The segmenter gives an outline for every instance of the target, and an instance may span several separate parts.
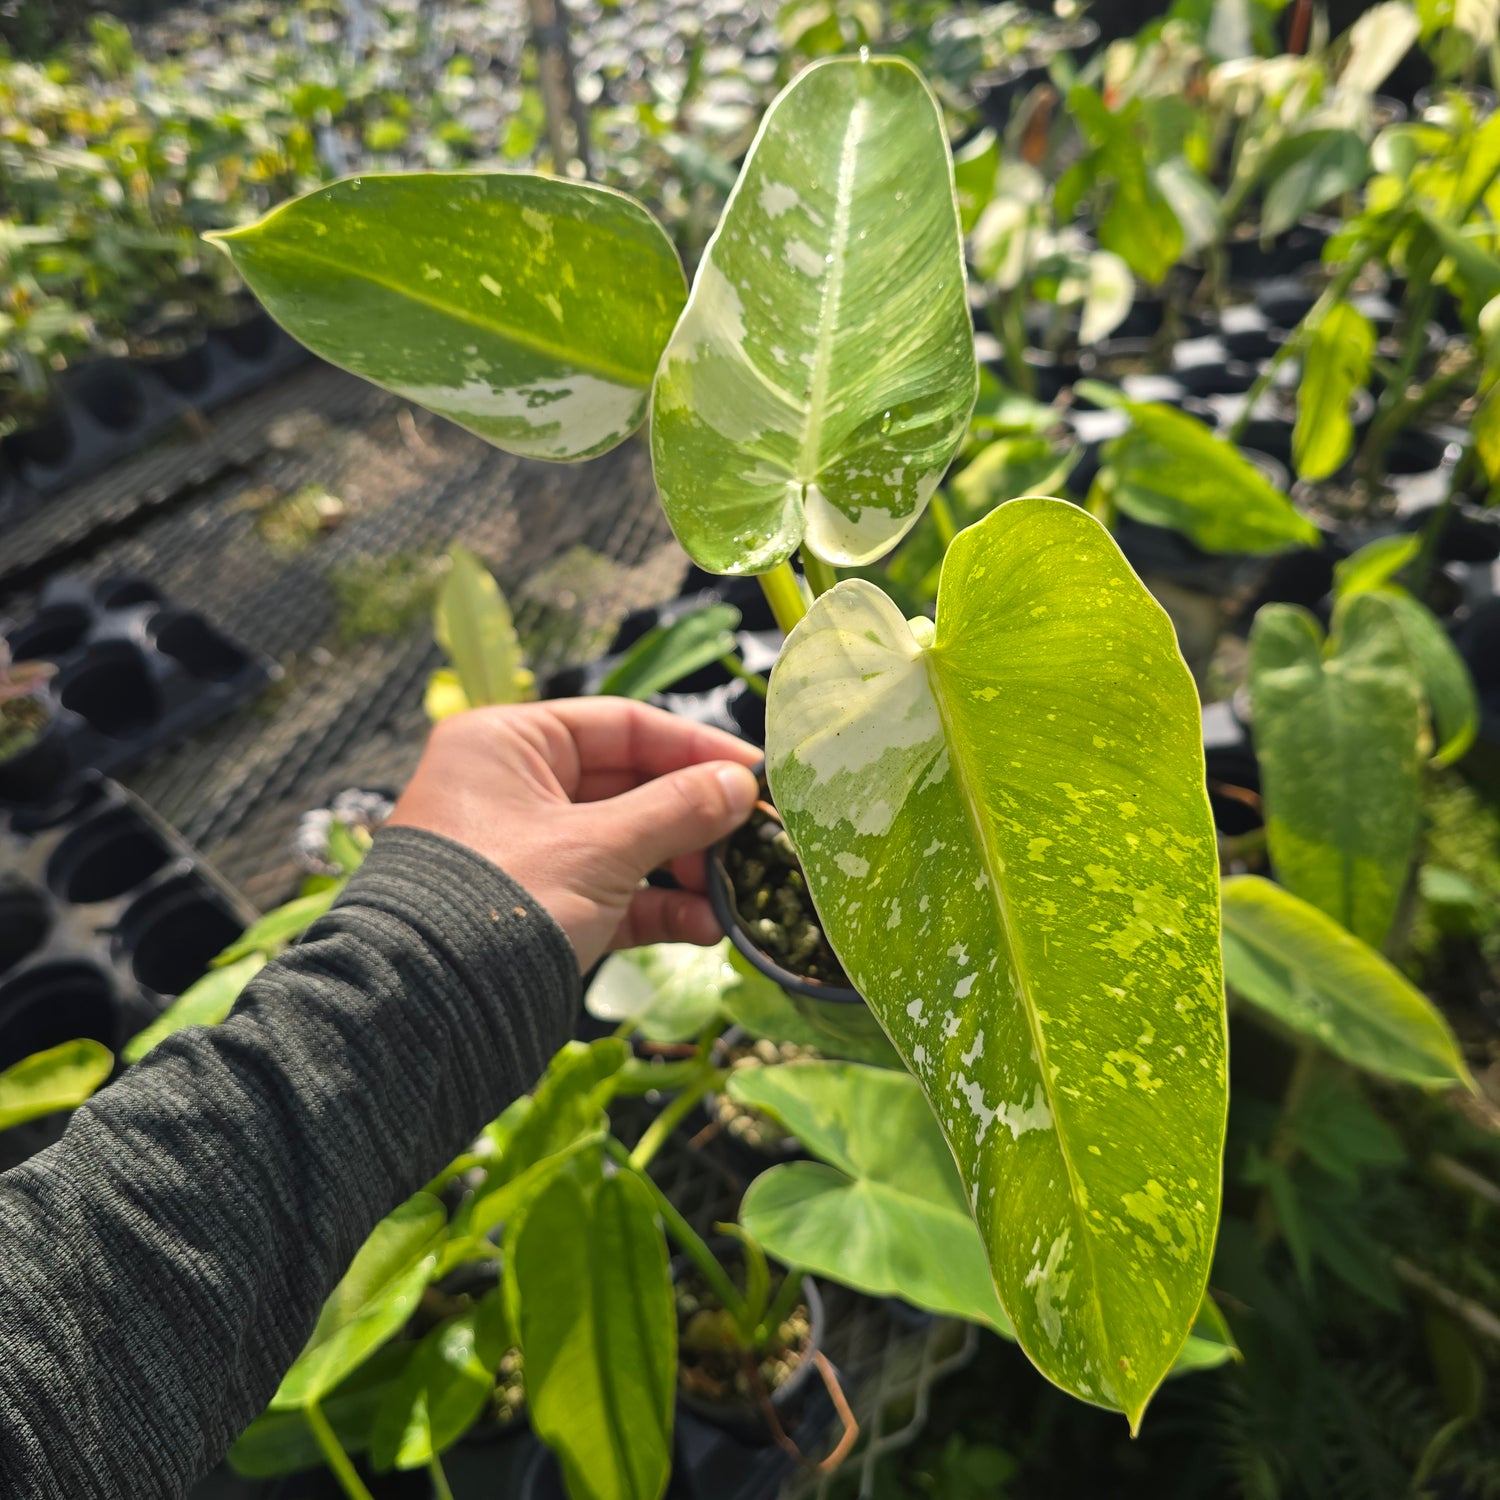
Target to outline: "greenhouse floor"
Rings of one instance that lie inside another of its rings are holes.
[[[9,532],[0,566],[0,615],[25,618],[45,582],[65,573],[91,580],[137,575],[275,663],[280,677],[256,699],[122,779],[261,910],[291,896],[301,877],[291,846],[300,817],[349,786],[397,788],[412,771],[424,739],[423,686],[442,658],[432,639],[431,602],[437,565],[448,544],[462,541],[492,567],[515,608],[518,630],[538,677],[599,653],[626,611],[673,596],[688,566],[653,498],[648,456],[638,439],[602,459],[568,467],[523,461],[329,366],[312,362],[210,419],[53,498],[42,512]],[[974,1355],[977,1330],[829,1287],[830,1354],[845,1377],[861,1432],[861,1445],[842,1472],[868,1494],[877,1455],[920,1431],[934,1380]],[[703,1229],[733,1215],[741,1186],[703,1153],[685,1149],[663,1155],[660,1176],[674,1201]],[[788,1497],[826,1493],[830,1479],[809,1471],[787,1486]]]

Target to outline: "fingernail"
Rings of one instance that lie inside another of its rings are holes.
[[[759,795],[758,783],[753,773],[744,766],[726,762],[718,767],[715,773],[724,791],[730,809],[739,817],[748,817]]]

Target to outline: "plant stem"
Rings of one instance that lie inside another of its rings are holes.
[[[1339,274],[1324,290],[1296,328],[1274,353],[1246,394],[1243,407],[1226,434],[1229,441],[1238,443],[1251,420],[1254,408],[1272,384],[1278,371],[1288,359],[1302,350],[1312,330],[1316,328],[1329,309],[1340,301],[1355,281],[1374,251],[1374,247],[1367,241],[1360,241],[1354,247]]]
[[[929,507],[940,539],[945,550],[953,541],[957,533],[957,529],[953,513],[943,492],[939,489],[934,491],[929,501]]]
[[[1420,549],[1412,567],[1413,592],[1420,598],[1425,590],[1435,564],[1442,537],[1455,503],[1465,484],[1477,451],[1471,446],[1465,450],[1463,456],[1455,466],[1443,497],[1422,528]]]
[[[802,1298],[804,1276],[796,1267],[788,1267],[785,1277],[761,1324],[761,1342],[769,1341],[783,1322],[787,1320]]]
[[[683,1089],[669,1104],[665,1106],[642,1135],[635,1149],[630,1154],[629,1165],[638,1172],[644,1172],[673,1131],[704,1095],[717,1085],[722,1086],[727,1072],[706,1065],[703,1072]]]
[[[801,584],[789,562],[784,562],[769,572],[758,575],[758,580],[778,625],[787,635],[805,615],[808,610]]]
[[[800,555],[806,580],[815,598],[826,592],[836,584],[838,580],[836,571],[832,565],[817,555],[804,543],[800,550]]]
[[[454,1500],[454,1496],[439,1457],[435,1452],[429,1460],[428,1465],[429,1474],[433,1484],[436,1500]]]
[[[626,1148],[613,1137],[605,1137],[604,1150],[623,1169],[633,1171],[650,1193],[667,1232],[703,1276],[724,1307],[737,1322],[743,1317],[744,1300],[736,1290],[728,1275],[703,1240],[664,1194],[649,1173],[635,1169]]]
[[[306,1418],[326,1462],[350,1500],[373,1500],[371,1493],[362,1481],[351,1460],[317,1402],[310,1402],[303,1408]]]
[[[761,674],[749,671],[737,657],[730,655],[720,658],[719,664],[733,676],[746,683],[750,690],[764,700],[768,694],[768,684],[766,678]]]

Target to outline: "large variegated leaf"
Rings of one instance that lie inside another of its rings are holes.
[[[1282,884],[1377,949],[1389,931],[1411,863],[1417,828],[1421,693],[1399,633],[1374,613],[1350,613],[1338,652],[1328,655],[1319,623],[1303,609],[1272,604],[1259,611],[1251,633],[1250,680],[1254,737],[1260,763],[1271,861]]]
[[[978,388],[952,168],[941,112],[919,74],[899,58],[843,59],[820,63],[801,73],[768,110],[664,356],[652,397],[652,454],[657,484],[672,527],[696,562],[718,573],[760,572],[788,558],[803,540],[834,564],[868,563],[892,546],[917,519],[961,440]]]
[[[1183,1344],[1201,1300],[1215,1233],[1227,1093],[1215,841],[1205,793],[1197,698],[1168,622],[1096,520],[1060,500],[1024,499],[1003,506],[954,540],[943,567],[936,624],[904,621],[883,593],[857,580],[824,593],[792,635],[771,680],[768,747],[770,783],[804,863],[820,917],[839,957],[924,1088],[954,1153],[987,1248],[1001,1301],[1026,1352],[1052,1380],[1084,1398],[1125,1411],[1134,1423]]]
[[[1223,932],[1226,978],[1234,991],[1300,1032],[1312,1036],[1348,1062],[1376,1074],[1429,1087],[1473,1084],[1457,1043],[1441,1014],[1392,964],[1316,908],[1270,882],[1252,875],[1228,878],[1223,884]]]
[[[282,204],[254,225],[214,236],[274,318],[317,354],[455,421],[510,452],[556,461],[589,457],[612,448],[640,424],[657,362],[685,298],[684,277],[669,239],[651,215],[632,199],[607,188],[525,173],[414,173],[348,178]]]

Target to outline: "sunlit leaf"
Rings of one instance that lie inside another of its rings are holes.
[[[621,1173],[584,1188],[571,1175],[557,1175],[531,1205],[511,1243],[505,1272],[519,1311],[519,1329],[529,1408],[536,1431],[559,1458],[571,1500],[660,1500],[669,1475],[676,1378],[676,1317],[665,1246],[648,1192],[632,1173]]]
[[[956,196],[962,229],[965,234],[970,232],[995,193],[1000,160],[999,142],[995,132],[987,128],[980,131],[953,155]]]
[[[637,202],[606,187],[525,173],[370,173],[321,188],[276,207],[256,224],[213,236],[276,320],[319,355],[455,421],[510,452],[556,461],[589,457],[612,448],[640,424],[657,362],[684,301],[684,280],[675,252],[660,225]]]
[[[333,1389],[372,1352],[385,1343],[405,1325],[437,1267],[439,1251],[445,1235],[446,1215],[440,1200],[420,1192],[401,1205],[377,1225],[326,1302],[307,1344],[283,1379],[270,1404],[276,1410],[306,1407]]]
[[[108,1078],[115,1061],[109,1049],[93,1039],[81,1038],[38,1052],[0,1071],[0,1131],[63,1109],[73,1108],[87,1100]]]
[[[228,1017],[244,988],[269,959],[259,951],[246,954],[223,967],[212,968],[178,997],[155,1021],[131,1038],[122,1049],[122,1061],[135,1064],[166,1037],[187,1026],[216,1026]]]
[[[729,943],[725,940],[708,948],[687,944],[662,943],[615,953],[605,961],[589,988],[585,1001],[590,1014],[607,1022],[629,1021],[646,1039],[667,1044],[694,1039],[722,1013],[723,996],[742,982],[729,960]]]
[[[1340,650],[1328,656],[1318,622],[1306,611],[1287,605],[1268,605],[1257,614],[1251,634],[1250,681],[1254,740],[1260,765],[1271,861],[1281,883],[1377,948],[1389,931],[1413,856],[1417,825],[1421,691],[1407,661],[1405,643],[1392,625],[1361,612],[1342,633]],[[1376,596],[1360,593],[1350,605]]]
[[[434,634],[456,674],[468,708],[513,703],[534,696],[533,676],[526,668],[509,607],[495,579],[474,554],[456,543],[450,551],[450,566],[439,593],[434,616]]]
[[[1470,1083],[1468,1072],[1452,1034],[1434,1006],[1382,956],[1316,908],[1282,888],[1257,876],[1234,876],[1223,884],[1224,962],[1229,987],[1287,1025],[1318,1040],[1346,1061],[1377,1075],[1433,1088]]]
[[[841,961],[923,1086],[951,1144],[986,1242],[1001,1301],[1025,1349],[1050,1378],[1082,1397],[1127,1411],[1134,1423],[1184,1343],[1201,1299],[1214,1236],[1226,1098],[1224,1022],[1217,936],[1217,852],[1204,790],[1198,701],[1168,621],[1095,520],[1063,501],[1023,499],[1001,507],[956,538],[945,560],[936,624],[904,621],[885,597],[863,581],[846,581],[820,597],[790,638],[772,679],[767,763],[773,792],[801,856],[821,920]]]
[[[1342,599],[1363,591],[1383,587],[1417,557],[1422,545],[1420,535],[1402,533],[1376,539],[1334,565],[1334,593],[1336,599]]]
[[[977,375],[952,170],[941,112],[919,74],[899,58],[839,58],[801,72],[769,109],[696,277],[689,302],[664,355],[652,398],[652,455],[658,489],[672,527],[694,560],[714,572],[763,572],[791,555],[804,538],[813,551],[837,565],[869,562],[888,549],[914,524],[961,440],[975,397]]]
[[[1369,172],[1368,150],[1362,137],[1353,129],[1317,128],[1290,137],[1276,150],[1267,169],[1261,227],[1263,236],[1272,237],[1286,232],[1305,215],[1319,209],[1331,199],[1362,186]]]
[[[343,890],[345,881],[340,880],[317,891],[298,897],[267,913],[245,930],[238,939],[214,958],[214,967],[227,967],[252,954],[273,956],[298,937],[315,921],[329,911]]]
[[[1293,460],[1299,477],[1308,480],[1325,479],[1343,464],[1353,447],[1354,433],[1348,410],[1354,393],[1367,382],[1376,334],[1368,319],[1348,303],[1339,303],[1329,309],[1312,332],[1303,361],[1303,373],[1297,396],[1297,416],[1292,438]]]

